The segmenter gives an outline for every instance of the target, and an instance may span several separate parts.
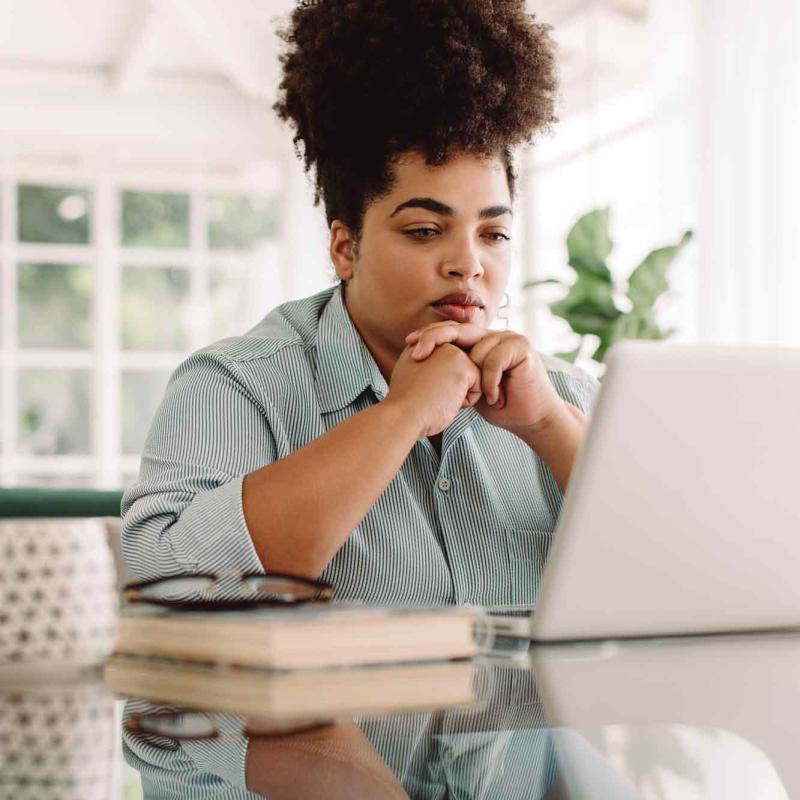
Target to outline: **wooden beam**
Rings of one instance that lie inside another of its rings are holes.
[[[274,51],[269,42],[262,41],[255,36],[247,21],[235,13],[235,7],[227,6],[215,0],[162,0],[163,7],[173,21],[184,28],[223,74],[250,98],[263,99],[271,94],[269,83],[273,70]]]
[[[115,84],[121,93],[131,93],[141,89],[151,68],[165,28],[165,16],[158,3],[153,0],[139,0],[136,19],[123,46],[113,71]]]

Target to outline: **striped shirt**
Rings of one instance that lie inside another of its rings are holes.
[[[301,448],[353,415],[385,399],[389,386],[351,321],[338,286],[276,308],[245,335],[221,340],[192,354],[173,372],[146,439],[138,481],[125,492],[122,503],[122,547],[132,570],[144,579],[189,572],[264,571],[247,529],[242,506],[242,484],[244,476]],[[324,570],[321,578],[335,585],[337,599],[401,605],[533,604],[563,497],[547,465],[518,437],[486,422],[474,408],[466,408],[444,429],[440,456],[426,437],[416,442],[397,474]],[[550,381],[563,399],[588,413],[599,384],[589,374],[558,359],[542,356]]]

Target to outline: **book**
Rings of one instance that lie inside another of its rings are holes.
[[[120,633],[115,652],[276,669],[306,669],[382,663],[467,658],[478,652],[472,629],[477,611],[468,607],[424,609],[392,608],[337,604],[295,606],[287,608],[259,607],[242,611],[187,611],[158,607],[132,606],[124,609],[120,621]]]
[[[321,670],[286,671],[206,665],[189,662],[139,656],[115,655],[105,665],[104,679],[111,689],[118,694],[170,705],[230,713],[271,720],[317,720],[357,714],[378,714],[446,708],[472,704],[475,667],[472,661],[450,661]]]

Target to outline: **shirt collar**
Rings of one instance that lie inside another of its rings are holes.
[[[388,385],[374,359],[354,325],[345,306],[341,285],[337,285],[319,320],[317,347],[317,368],[315,380],[321,411],[327,413],[341,409],[350,404],[369,387],[380,400],[384,400],[388,392]]]
[[[334,290],[320,317],[317,344],[317,368],[315,381],[321,412],[328,413],[339,410],[353,403],[367,388],[371,389],[379,400],[384,400],[389,388],[374,359],[354,325],[346,308],[340,284]],[[459,412],[444,432],[443,451],[481,416],[474,407],[467,407]]]

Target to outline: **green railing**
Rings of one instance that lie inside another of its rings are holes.
[[[55,488],[16,487],[12,488],[0,488],[0,518],[10,518],[51,517],[55,518],[76,517],[119,517],[122,494],[121,490],[68,489]]]

